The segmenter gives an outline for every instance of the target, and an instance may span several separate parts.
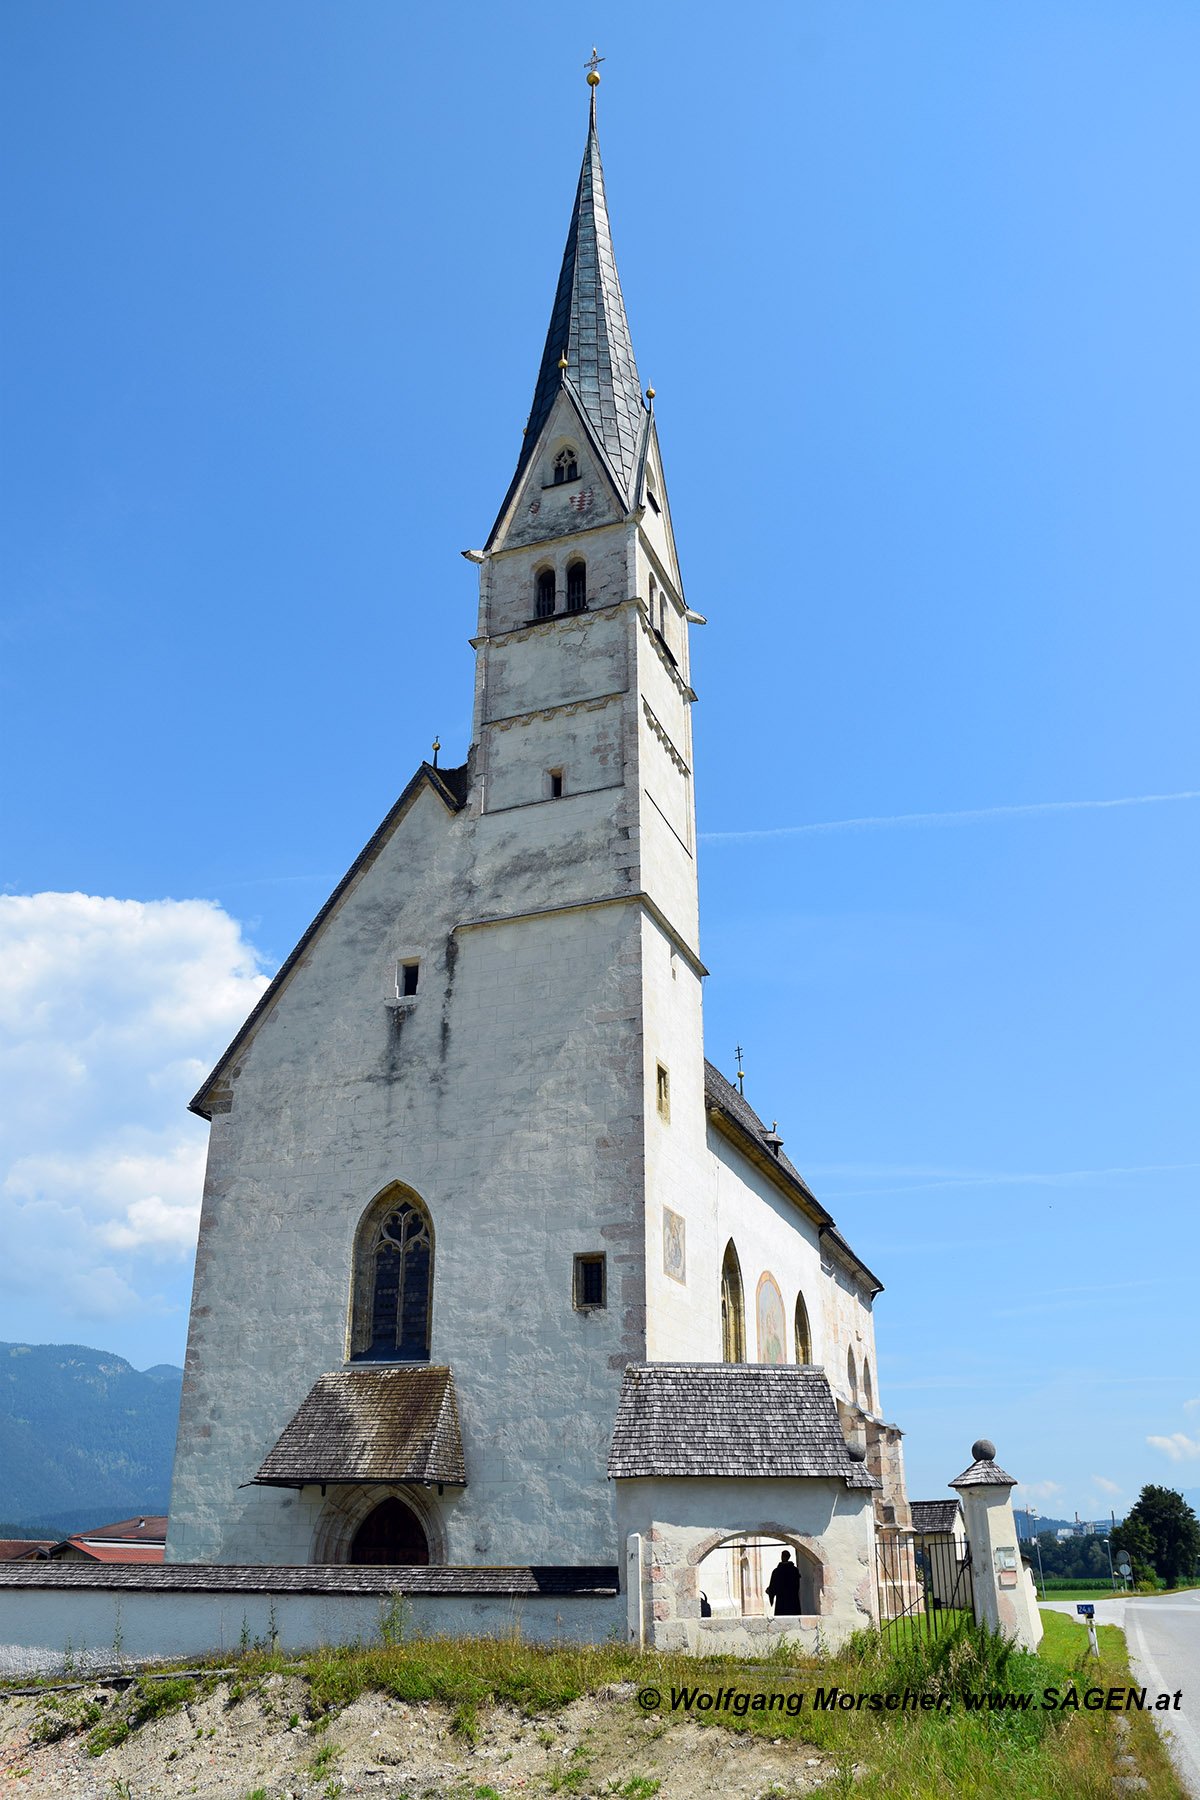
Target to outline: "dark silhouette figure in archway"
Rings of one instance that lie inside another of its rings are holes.
[[[790,1552],[785,1549],[771,1576],[767,1589],[767,1596],[773,1602],[775,1617],[800,1614],[800,1571],[791,1559]]]

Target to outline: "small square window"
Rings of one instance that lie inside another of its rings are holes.
[[[398,970],[397,989],[398,997],[409,997],[414,996],[418,993],[419,970],[419,961],[414,960],[401,963]]]
[[[555,798],[563,797],[564,791],[564,773],[562,769],[553,769],[548,772],[550,797]]]
[[[576,1255],[574,1259],[574,1306],[581,1310],[597,1310],[606,1308],[606,1256],[602,1253]]]
[[[670,1089],[669,1072],[663,1064],[657,1064],[656,1093],[657,1110],[661,1118],[667,1123],[670,1119]]]

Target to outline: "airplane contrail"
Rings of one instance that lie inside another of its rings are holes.
[[[720,843],[789,837],[881,828],[944,826],[988,821],[1000,818],[1154,805],[1200,799],[1200,790],[1185,790],[1179,792],[1101,799],[1068,800],[1004,805],[944,812],[918,812],[895,815],[871,816],[767,828],[700,832],[701,842]]]

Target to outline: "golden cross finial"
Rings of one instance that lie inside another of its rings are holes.
[[[598,54],[597,48],[593,46],[591,57],[584,65],[588,71],[587,80],[589,85],[594,88],[599,85],[600,77],[597,66],[606,59]]]

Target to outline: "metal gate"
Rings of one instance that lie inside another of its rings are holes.
[[[900,1642],[937,1635],[974,1618],[973,1578],[968,1540],[949,1535],[923,1538],[899,1528],[876,1531],[876,1575],[880,1628],[889,1640]]]

